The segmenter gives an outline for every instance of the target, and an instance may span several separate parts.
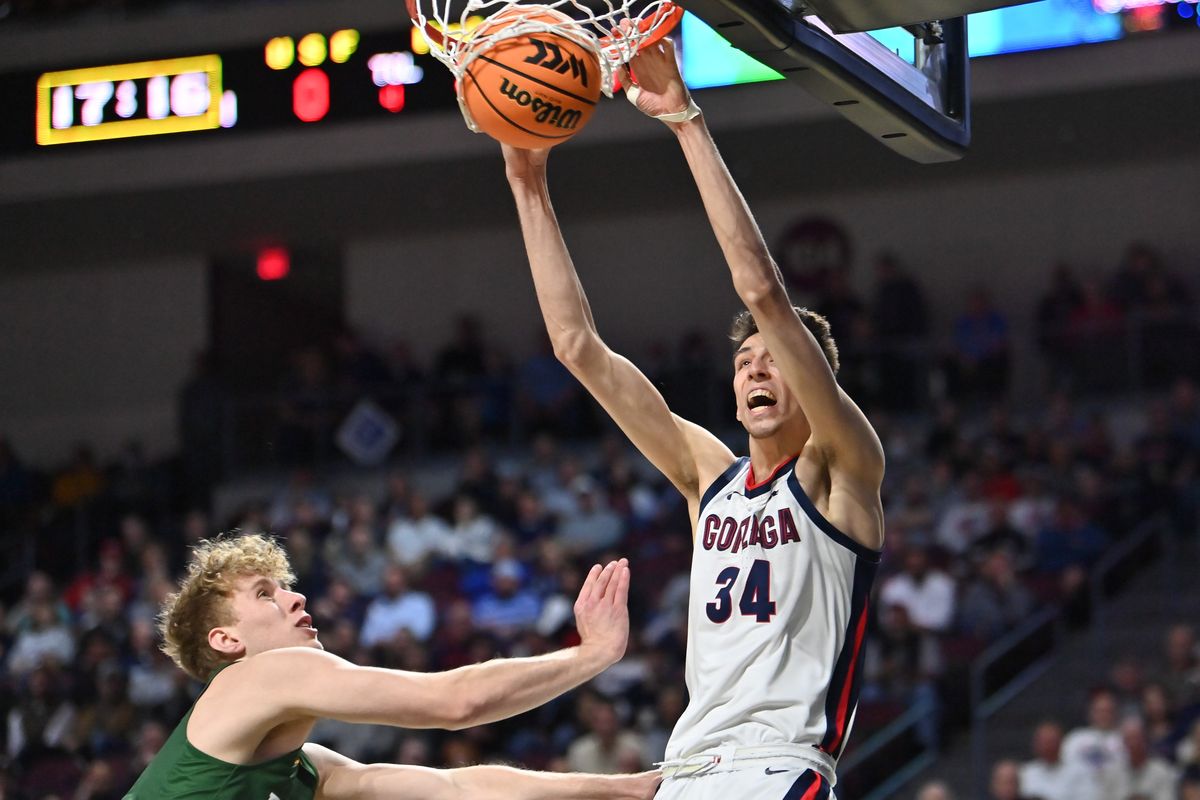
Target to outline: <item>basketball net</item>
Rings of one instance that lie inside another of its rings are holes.
[[[456,12],[451,9],[451,0],[406,0],[410,18],[429,43],[430,53],[454,74],[458,104],[469,129],[479,131],[466,106],[462,92],[462,77],[475,59],[502,41],[535,33],[552,33],[575,42],[595,54],[599,66],[601,91],[608,97],[613,96],[618,68],[631,60],[639,50],[659,40],[673,29],[682,17],[684,9],[670,0],[593,0],[590,6],[576,0],[552,0],[548,2],[524,3],[519,0],[468,0],[464,6],[455,1]],[[488,19],[507,11],[511,20],[489,24]],[[537,12],[548,10],[559,14],[550,13],[539,18]]]

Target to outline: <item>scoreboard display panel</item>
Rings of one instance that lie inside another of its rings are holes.
[[[354,29],[275,36],[257,46],[218,52],[164,53],[106,64],[64,64],[59,68],[0,76],[0,102],[5,110],[0,125],[0,155],[116,146],[115,141],[227,136],[239,133],[311,127],[350,121],[393,118],[457,108],[452,75],[429,54],[426,40],[412,28],[361,34]]]

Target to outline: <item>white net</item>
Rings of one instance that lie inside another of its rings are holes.
[[[660,38],[678,22],[683,10],[669,0],[554,0],[528,4],[512,0],[406,0],[413,23],[429,39],[431,53],[449,69],[458,80],[460,104],[469,127],[476,129],[462,102],[461,79],[473,60],[502,41],[534,33],[553,33],[578,43],[596,56],[601,78],[601,92],[612,97],[617,68],[626,63],[645,45]]]

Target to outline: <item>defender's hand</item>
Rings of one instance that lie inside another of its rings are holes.
[[[599,564],[593,566],[586,579],[574,606],[576,626],[581,638],[581,649],[586,649],[595,654],[596,658],[606,666],[620,660],[625,653],[629,631],[629,619],[627,606],[630,575],[627,559],[622,558],[601,568]]]
[[[679,112],[689,108],[690,95],[681,76],[676,59],[673,41],[668,36],[664,38],[642,50],[625,66],[620,68],[620,78],[628,93],[630,85],[635,85],[640,89],[633,104],[645,114],[652,117]]]
[[[533,150],[518,148],[502,143],[501,146],[506,165],[506,174],[510,180],[521,180],[544,174],[549,154],[549,148]]]

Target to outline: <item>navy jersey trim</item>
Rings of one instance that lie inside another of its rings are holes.
[[[845,747],[856,708],[860,691],[865,634],[869,605],[869,595],[876,573],[877,565],[866,560],[858,560],[855,565],[849,618],[843,636],[843,643],[827,691],[825,708],[826,732],[819,747],[835,759],[839,758]]]
[[[711,484],[702,497],[699,508],[701,512],[722,490],[744,466],[749,460],[746,456],[737,459]]]
[[[834,541],[852,552],[857,556],[873,563],[879,563],[882,551],[869,548],[857,542],[839,530],[820,513],[806,493],[800,483],[794,469],[788,476],[787,485],[809,518],[817,527]]]

